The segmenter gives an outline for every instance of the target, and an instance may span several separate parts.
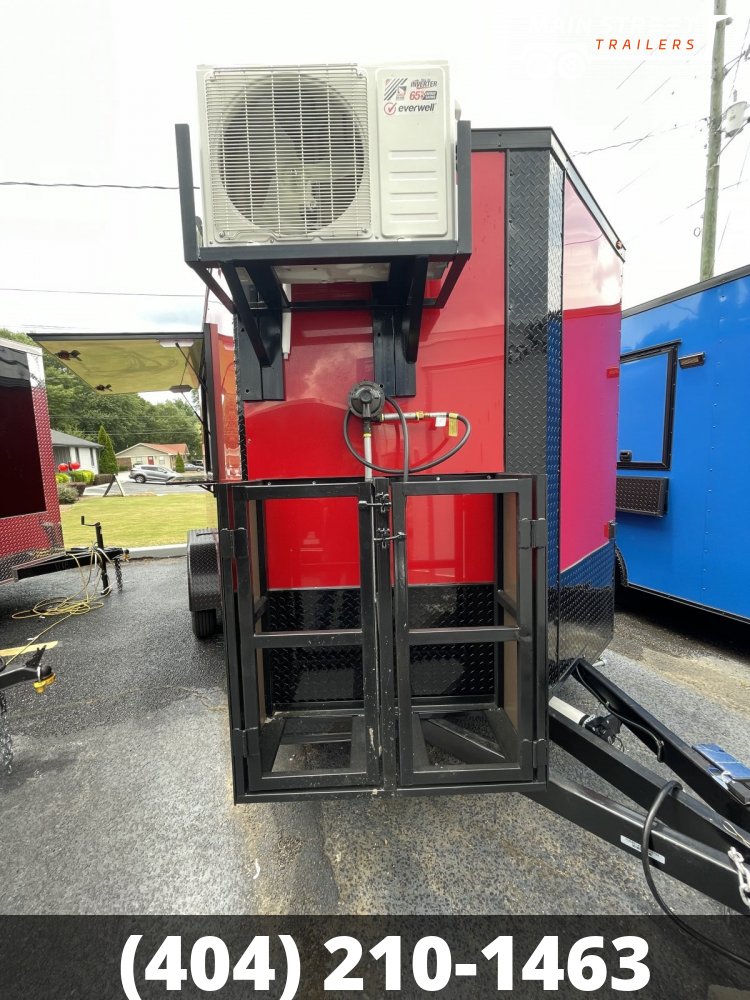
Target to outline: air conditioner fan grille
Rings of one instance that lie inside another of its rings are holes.
[[[322,67],[302,72],[286,69],[259,71],[217,71],[205,82],[214,228],[228,239],[257,238],[258,230],[276,239],[299,239],[312,236],[332,238],[361,238],[369,234],[371,219],[368,160],[367,103],[367,79],[352,67]]]

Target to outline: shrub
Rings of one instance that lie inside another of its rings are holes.
[[[181,473],[185,473],[185,463],[182,455],[179,452],[176,457],[175,470],[176,472]]]
[[[72,472],[70,477],[74,483],[82,483],[86,485],[90,485],[94,483],[95,476],[92,471],[84,469],[79,469]]]
[[[74,504],[79,498],[79,493],[72,485],[59,484],[57,490],[59,503],[65,505]]]
[[[56,481],[59,485],[62,484],[70,483],[71,478],[68,474],[64,473],[57,472],[55,475]]]

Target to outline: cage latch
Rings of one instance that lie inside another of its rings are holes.
[[[386,549],[391,542],[402,542],[407,536],[402,532],[398,532],[393,535],[389,534],[387,528],[381,528],[377,530],[376,535],[373,541],[380,544],[383,549]]]
[[[377,508],[383,513],[387,513],[392,505],[388,493],[381,492],[375,494],[373,501],[363,500],[358,501],[361,508]]]

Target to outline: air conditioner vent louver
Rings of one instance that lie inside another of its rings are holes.
[[[205,78],[205,102],[213,227],[219,238],[232,243],[265,239],[296,240],[312,237],[346,239],[367,237],[371,229],[367,77],[348,65],[267,70],[216,70]]]

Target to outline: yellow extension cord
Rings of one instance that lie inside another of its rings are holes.
[[[6,661],[6,666],[18,656],[23,654],[29,647],[37,643],[39,639],[53,628],[69,618],[88,613],[93,610],[103,607],[104,601],[97,599],[96,588],[101,578],[103,560],[112,561],[100,550],[93,546],[89,550],[92,555],[87,578],[84,574],[84,570],[74,552],[67,552],[75,561],[81,577],[82,587],[74,596],[48,598],[37,603],[30,609],[15,613],[11,617],[18,620],[56,618],[53,622],[32,638]],[[98,567],[96,577],[93,581],[94,594],[90,593],[94,571],[94,566]],[[100,596],[107,597],[111,592],[111,586]]]

